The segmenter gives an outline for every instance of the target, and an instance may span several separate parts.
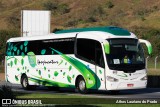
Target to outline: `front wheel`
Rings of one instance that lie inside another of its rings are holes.
[[[82,78],[84,77],[80,77],[78,80],[77,89],[78,87],[78,93],[79,91],[82,95],[83,94],[87,93],[86,83],[84,79]]]

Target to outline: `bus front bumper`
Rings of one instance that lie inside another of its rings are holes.
[[[106,84],[106,89],[109,90],[122,90],[133,89],[137,89],[146,88],[147,84],[147,80],[142,80],[144,81],[137,81],[123,82],[111,82],[107,81]]]

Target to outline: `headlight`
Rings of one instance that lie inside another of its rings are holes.
[[[145,77],[141,78],[141,80],[147,80],[147,76],[143,76]]]
[[[110,76],[107,76],[106,79],[111,82],[118,82],[118,79],[115,78]]]

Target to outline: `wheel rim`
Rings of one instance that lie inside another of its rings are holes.
[[[79,83],[79,88],[82,92],[85,88],[85,81],[81,80]]]
[[[27,87],[28,82],[26,78],[24,78],[23,81],[23,86],[26,87]]]

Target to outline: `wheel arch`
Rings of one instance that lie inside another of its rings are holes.
[[[22,83],[22,79],[25,75],[27,77],[26,73],[22,73],[20,81],[20,83]]]
[[[79,75],[76,77],[75,84],[76,89],[78,85],[78,80],[79,78],[83,78],[85,82],[86,82],[85,78],[81,75]]]

